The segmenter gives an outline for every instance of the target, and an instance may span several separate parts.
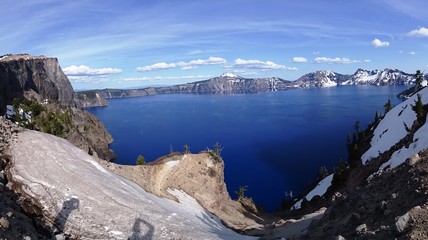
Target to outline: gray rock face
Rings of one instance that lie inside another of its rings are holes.
[[[160,198],[148,193],[136,184],[110,172],[104,168],[93,158],[64,139],[34,131],[25,131],[18,134],[18,138],[12,143],[9,149],[12,164],[7,173],[13,189],[20,193],[22,206],[26,211],[43,217],[45,226],[51,226],[52,232],[62,232],[74,238],[83,239],[246,239],[250,237],[240,235],[224,227],[216,217],[203,209],[196,200],[180,190],[170,189],[169,193],[176,197],[180,203],[167,199]]]
[[[407,226],[407,224],[410,218],[409,212],[407,212],[407,213],[397,218],[397,220],[395,224],[395,229],[400,233],[404,231],[404,230]]]
[[[5,56],[0,58],[0,110],[4,110],[6,103],[11,101],[14,97],[21,98],[31,98],[33,97],[40,101],[47,99],[54,101],[58,101],[60,104],[69,106],[74,105],[74,91],[68,79],[64,74],[56,58],[40,57],[35,57],[28,55],[12,55],[10,56]]]

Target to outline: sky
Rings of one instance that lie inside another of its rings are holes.
[[[30,1],[0,0],[0,55],[21,53],[56,57],[75,89],[129,88],[178,84],[208,79],[228,71],[247,78],[268,77],[278,77],[288,80],[295,80],[304,74],[318,70],[330,70],[344,74],[352,74],[359,68],[370,70],[392,67],[411,73],[421,70],[428,73],[428,0],[361,0],[357,1],[339,0],[209,0],[129,0],[115,1],[75,0],[71,1],[53,0],[34,0]]]

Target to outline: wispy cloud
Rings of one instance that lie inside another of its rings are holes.
[[[237,68],[253,69],[266,70],[280,70],[284,69],[289,70],[297,70],[297,68],[293,68],[287,67],[283,65],[277,64],[271,61],[251,60],[247,60],[239,58],[234,60],[234,64],[230,67]]]
[[[140,81],[152,81],[171,80],[194,80],[207,79],[212,77],[209,75],[187,75],[185,76],[165,76],[145,77],[137,77],[125,78],[118,81],[121,82]]]
[[[419,37],[428,37],[428,28],[422,27],[418,28],[420,29],[415,29],[407,33],[408,36]]]
[[[295,63],[304,63],[308,62],[307,58],[301,57],[293,57],[293,60],[291,60]]]
[[[98,76],[123,73],[122,72],[122,70],[117,68],[92,68],[85,65],[75,66],[77,65],[72,65],[64,68],[63,71],[67,76]]]
[[[348,58],[342,58],[338,57],[334,58],[322,57],[318,57],[314,59],[315,63],[320,63],[337,64],[347,64],[358,63],[363,62],[360,60],[352,60]],[[370,60],[364,60],[364,62],[370,62]]]
[[[381,41],[380,39],[376,38],[370,43],[376,48],[387,47],[391,44],[389,42],[385,41]]]
[[[73,83],[100,83],[107,82],[108,80],[107,76],[68,76],[68,79]]]
[[[188,62],[184,62],[182,61],[174,63],[167,63],[163,62],[157,63],[151,65],[140,67],[137,68],[137,71],[142,72],[148,72],[153,71],[164,70],[174,68],[181,67],[182,70],[188,70],[193,68],[197,66],[208,65],[220,65],[225,64],[227,63],[226,59],[219,57],[210,57],[207,59],[202,59],[192,60]]]

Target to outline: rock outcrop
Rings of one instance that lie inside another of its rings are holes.
[[[40,56],[32,56],[25,54],[9,55],[0,57],[0,113],[1,117],[5,113],[6,104],[11,104],[14,98],[19,99],[21,103],[27,100],[44,105],[39,109],[42,113],[43,119],[37,119],[39,116],[33,116],[34,129],[49,132],[47,126],[54,126],[61,130],[56,134],[71,141],[74,144],[89,153],[94,154],[101,158],[108,160],[115,158],[115,154],[109,149],[109,145],[113,140],[111,136],[100,121],[94,116],[88,112],[76,107],[76,102],[81,103],[75,99],[75,94],[70,82],[63,72],[56,58]],[[65,123],[56,119],[60,115],[64,116],[64,113],[68,113],[69,123]]]
[[[226,188],[224,180],[224,161],[217,157],[214,157],[207,152],[196,154],[173,154],[149,164],[137,166],[125,166],[112,163],[104,163],[108,169],[138,184],[147,191],[158,196],[175,199],[168,191],[168,189],[179,189],[184,191],[193,197],[206,209],[220,218],[224,224],[231,228],[242,232],[250,229],[261,228],[264,223],[261,219],[244,209],[240,202],[231,200]]]
[[[64,140],[55,136],[29,130],[19,133],[8,149],[10,163],[6,172],[12,188],[20,195],[19,200],[26,211],[34,216],[38,216],[38,223],[48,229],[54,234],[62,233],[73,239],[201,239],[249,239],[250,237],[237,234],[231,230],[224,227],[216,217],[202,208],[196,200],[188,193],[176,188],[167,189],[170,197],[177,201],[161,198],[143,190],[140,186],[109,171],[100,165],[96,159]],[[194,196],[200,194],[204,191],[217,193],[223,189],[208,189],[196,190],[196,185]],[[182,176],[174,179],[181,179],[177,186],[193,180],[188,176]],[[178,168],[180,164],[191,164],[185,160],[174,167],[172,163],[167,163],[165,167]],[[153,189],[157,189],[156,184],[163,182],[155,180]],[[199,162],[194,162],[192,166],[197,166]],[[162,176],[168,178],[169,174]]]
[[[5,171],[8,164],[7,157],[4,153],[5,150],[14,139],[18,137],[18,132],[22,131],[23,129],[15,124],[0,117],[0,238],[5,239],[46,239],[51,237],[38,231],[38,227],[33,222],[32,218],[25,213],[21,206],[17,195],[10,187]]]
[[[57,59],[42,56],[36,57],[24,54],[19,55],[8,55],[0,57],[0,113],[4,112],[5,105],[14,98],[25,99],[35,99],[41,103],[45,98],[51,101],[59,102],[61,105],[70,106],[74,106],[74,92],[70,82],[61,69]]]

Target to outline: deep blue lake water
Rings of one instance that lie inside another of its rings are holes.
[[[314,179],[320,166],[325,166],[330,170],[340,159],[347,160],[346,141],[347,131],[353,132],[354,123],[359,120],[362,127],[374,119],[375,111],[383,112],[383,106],[389,98],[395,104],[401,101],[395,96],[407,86],[340,86],[331,88],[290,90],[281,92],[240,95],[188,95],[184,94],[160,95],[121,99],[111,99],[109,107],[91,108],[87,110],[99,117],[113,136],[114,140],[110,147],[119,155],[115,162],[123,164],[134,164],[138,155],[143,154],[147,161],[152,161],[170,152],[170,146],[176,151],[182,151],[185,144],[189,145],[191,152],[196,153],[208,147],[212,149],[217,142],[223,146],[222,156],[225,163],[225,178],[229,193],[235,198],[234,192],[241,186],[248,186],[247,195],[268,210],[280,208],[280,202],[286,191],[300,192]]]

